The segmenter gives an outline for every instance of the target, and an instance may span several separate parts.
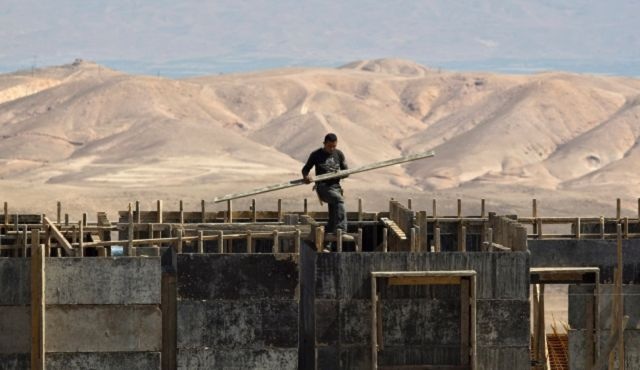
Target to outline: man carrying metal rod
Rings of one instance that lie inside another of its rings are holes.
[[[324,137],[323,147],[312,152],[302,170],[303,179],[305,183],[310,184],[313,180],[309,174],[312,167],[315,167],[315,174],[316,176],[348,169],[345,158],[344,153],[337,148],[337,136],[333,133],[329,133]],[[343,192],[340,183],[340,178],[316,182],[315,189],[320,200],[328,204],[328,222],[325,231],[329,234],[335,234],[338,229],[342,229],[344,235],[347,231],[347,220]],[[330,252],[329,246],[325,246],[325,252]]]

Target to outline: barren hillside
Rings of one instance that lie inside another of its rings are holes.
[[[222,194],[295,178],[309,152],[320,146],[324,133],[334,131],[352,167],[434,148],[437,157],[353,177],[344,183],[351,201],[358,195],[381,208],[389,196],[415,197],[425,208],[430,198],[486,200],[498,210],[523,211],[534,196],[553,214],[610,212],[617,196],[623,198],[628,212],[635,212],[640,182],[640,80],[553,72],[529,75],[501,75],[485,73],[458,73],[436,70],[404,60],[385,59],[354,62],[337,69],[284,69],[242,74],[207,76],[184,80],[128,75],[88,62],[0,76],[0,198],[20,209],[41,210],[40,201],[51,207],[60,199],[73,211],[116,210],[135,199],[210,200]],[[313,197],[308,188],[260,196],[266,199]]]

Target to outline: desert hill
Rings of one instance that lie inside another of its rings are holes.
[[[25,209],[39,209],[38,202],[55,205],[55,199],[91,212],[83,204],[111,210],[122,209],[127,202],[137,199],[198,200],[296,178],[309,152],[319,146],[325,133],[333,130],[352,167],[434,148],[438,157],[351,178],[345,184],[351,199],[359,195],[382,208],[388,196],[413,196],[425,204],[432,198],[485,198],[498,209],[518,211],[527,207],[531,197],[547,200],[550,213],[571,214],[574,210],[596,214],[610,209],[616,197],[623,197],[630,213],[634,209],[640,183],[640,79],[551,72],[528,75],[502,75],[487,73],[460,73],[433,69],[405,60],[387,59],[352,62],[339,68],[298,68],[202,77],[180,80],[124,74],[93,63],[80,61],[68,65],[0,75],[0,198]],[[307,188],[262,197],[295,199],[314,196]]]

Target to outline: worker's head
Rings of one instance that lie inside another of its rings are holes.
[[[324,150],[328,153],[332,153],[336,150],[337,144],[337,136],[333,133],[327,133],[329,134],[325,135],[324,142],[323,141],[324,146]]]

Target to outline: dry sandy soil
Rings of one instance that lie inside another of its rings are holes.
[[[406,60],[358,61],[336,69],[283,69],[252,73],[210,76],[181,80],[124,74],[87,61],[29,72],[0,75],[0,201],[8,201],[12,212],[54,212],[57,200],[74,220],[83,212],[108,211],[112,218],[131,201],[141,200],[143,208],[150,209],[156,199],[165,199],[165,209],[176,209],[179,198],[185,200],[185,209],[199,210],[200,199],[207,200],[209,209],[223,209],[211,201],[217,196],[298,178],[303,161],[328,132],[336,132],[351,167],[433,149],[437,157],[352,177],[344,182],[349,208],[354,208],[358,197],[364,198],[365,211],[386,209],[388,198],[413,199],[415,209],[431,209],[431,198],[439,199],[439,213],[453,214],[457,197],[463,199],[464,214],[479,214],[480,199],[485,198],[490,211],[530,215],[531,198],[538,198],[540,215],[614,215],[616,197],[622,197],[625,215],[637,215],[640,179],[640,79],[551,72],[529,75],[501,75],[486,73],[457,73],[431,69]],[[257,196],[259,209],[275,209],[275,199],[283,197],[285,209],[301,209],[303,197],[314,198],[309,186]],[[565,318],[566,290],[554,289],[548,298],[557,318]],[[248,200],[239,200],[235,209],[248,208]]]

